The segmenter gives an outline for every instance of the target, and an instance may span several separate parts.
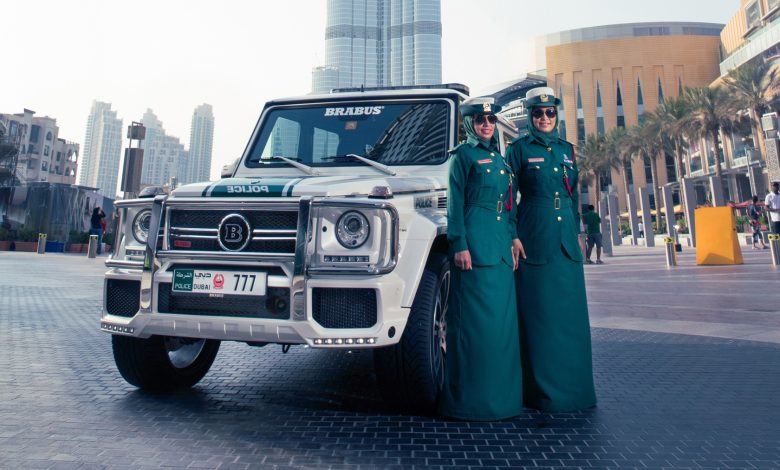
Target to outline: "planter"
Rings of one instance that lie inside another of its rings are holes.
[[[16,251],[23,252],[37,252],[38,241],[32,242],[27,242],[15,241],[15,247]]]
[[[67,249],[66,251],[70,253],[87,253],[88,249],[88,244],[86,243],[70,243],[67,245]]]
[[[0,251],[9,251],[10,249],[10,241],[0,241]]]

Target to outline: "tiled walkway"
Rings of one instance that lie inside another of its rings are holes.
[[[144,394],[126,383],[115,369],[108,335],[98,331],[103,260],[53,254],[0,253],[0,469],[55,468],[59,469],[260,468],[431,468],[780,468],[780,280],[763,254],[748,253],[744,266],[696,268],[684,252],[680,267],[667,271],[661,251],[621,247],[604,265],[586,267],[593,324],[594,366],[599,406],[579,413],[545,414],[531,411],[514,421],[472,424],[390,413],[379,400],[369,352],[325,352],[296,346],[283,355],[277,345],[258,348],[224,342],[212,370],[196,388],[170,395]]]

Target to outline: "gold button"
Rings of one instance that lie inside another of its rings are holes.
[[[495,155],[492,151],[490,154],[491,157],[495,156]]]
[[[497,216],[497,221],[500,221],[501,219],[501,217],[499,216]]]
[[[504,170],[500,170],[500,174],[504,175],[503,174],[506,172]]]
[[[551,150],[551,147],[547,147],[547,151],[550,152],[551,152],[552,148]]]
[[[560,217],[559,215],[557,218],[557,221],[561,221],[562,219],[561,215]]]
[[[489,169],[487,169],[487,173],[490,173],[492,171]]]
[[[554,172],[558,172],[558,168],[556,166],[554,169]]]
[[[557,192],[556,191],[555,196],[559,196],[559,192]]]
[[[500,197],[503,197],[503,194],[500,194]]]

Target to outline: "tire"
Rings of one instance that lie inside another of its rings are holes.
[[[435,409],[436,401],[443,385],[446,356],[446,317],[451,276],[449,261],[445,254],[433,253],[429,259],[421,279],[402,338],[397,345],[374,350],[374,365],[378,383],[384,399],[392,406],[415,412],[432,413]]]
[[[220,344],[219,340],[211,340],[158,336],[153,336],[147,339],[136,338],[117,335],[112,335],[112,346],[115,362],[120,373],[127,382],[144,390],[157,391],[170,391],[193,386],[203,378],[211,366],[217,354]]]

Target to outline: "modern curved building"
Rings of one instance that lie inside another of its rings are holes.
[[[617,126],[629,127],[638,123],[646,113],[652,112],[665,97],[678,96],[685,87],[701,87],[709,85],[720,76],[719,69],[722,24],[677,22],[623,24],[585,28],[554,33],[535,39],[536,60],[547,79],[547,83],[562,98],[560,130],[567,140],[582,143],[588,134],[602,134]],[[651,180],[649,166],[637,158],[628,172],[629,191],[634,192],[636,188],[646,186]],[[615,190],[619,196],[621,207],[625,207],[625,189],[618,172],[613,170],[612,178],[606,178],[600,191]],[[665,161],[658,160],[659,184],[677,180],[672,156],[667,156]],[[589,189],[590,200],[595,203],[597,191],[595,187]]]
[[[335,88],[417,85],[441,83],[441,37],[442,33],[440,0],[328,0],[327,6],[326,41],[326,65],[313,69],[312,80],[313,92],[327,92]]]

